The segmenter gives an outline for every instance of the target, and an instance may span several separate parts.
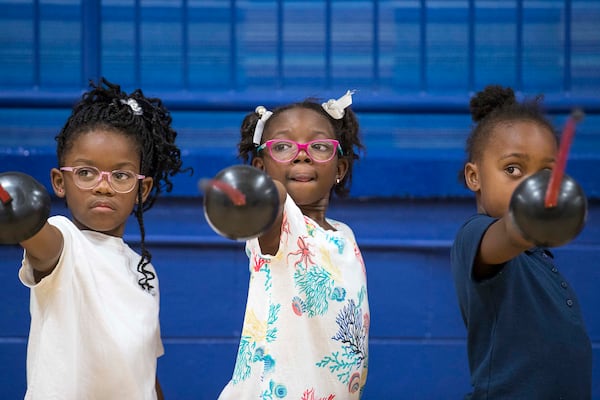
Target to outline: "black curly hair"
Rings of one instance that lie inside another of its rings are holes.
[[[558,137],[554,127],[544,113],[542,106],[543,95],[539,95],[531,100],[518,101],[512,88],[498,85],[489,85],[470,99],[470,111],[474,125],[466,141],[467,162],[477,161],[481,157],[484,147],[498,125],[513,121],[530,121],[538,124],[552,132],[558,143]],[[459,173],[459,180],[466,185],[463,169]]]
[[[269,122],[281,112],[295,108],[303,108],[313,110],[320,114],[327,119],[333,128],[337,140],[339,141],[343,156],[348,162],[348,170],[344,178],[332,188],[333,193],[340,197],[344,197],[348,196],[352,180],[353,161],[359,160],[359,152],[364,152],[365,148],[361,141],[359,134],[359,122],[351,107],[346,107],[344,115],[341,119],[335,119],[326,112],[319,101],[315,98],[308,98],[302,101],[278,107],[273,110],[273,115],[266,121],[264,129],[268,130]],[[257,149],[258,146],[253,143],[254,130],[260,117],[257,112],[251,112],[244,117],[240,129],[241,137],[238,147],[238,156],[244,163],[251,163],[254,158],[258,156]]]
[[[57,142],[57,157],[59,166],[63,166],[65,155],[73,145],[74,141],[81,135],[97,129],[102,129],[121,133],[132,139],[138,148],[141,166],[141,174],[153,178],[154,184],[146,200],[142,202],[142,188],[139,184],[138,201],[133,211],[138,222],[141,234],[141,257],[137,269],[143,276],[138,282],[142,288],[149,291],[154,287],[149,283],[156,276],[144,267],[150,263],[152,257],[145,245],[145,233],[143,213],[151,208],[161,192],[171,192],[173,184],[170,178],[178,173],[191,170],[191,168],[182,169],[181,153],[175,142],[177,134],[171,127],[172,118],[169,112],[163,105],[160,99],[145,97],[140,88],[127,95],[119,86],[102,78],[97,85],[90,80],[90,90],[83,94],[81,99],[73,108],[70,116],[61,131],[55,138]],[[134,99],[140,109],[136,110],[126,102]]]

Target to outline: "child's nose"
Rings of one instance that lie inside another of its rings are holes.
[[[94,189],[95,191],[104,193],[107,192],[114,192],[114,190],[111,185],[110,182],[110,173],[108,172],[103,172],[105,171],[101,172],[100,178],[95,188]]]
[[[300,161],[298,162],[307,161],[313,161],[308,153],[306,148],[305,148],[298,150],[298,153],[295,158],[294,161]]]

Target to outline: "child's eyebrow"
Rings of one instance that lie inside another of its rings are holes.
[[[129,162],[126,162],[117,164],[114,169],[128,169],[135,170],[139,167],[136,167],[133,163]]]
[[[501,156],[500,159],[501,160],[507,159],[510,158],[518,158],[527,160],[531,159],[529,155],[525,153],[521,153],[513,152],[514,153],[509,153]]]
[[[73,160],[72,164],[76,164],[75,163],[83,165],[95,166],[98,164],[92,160],[81,158],[77,158]],[[113,169],[124,169],[125,167],[130,168],[135,170],[136,166],[133,162],[129,161],[122,161],[124,162],[117,163]]]
[[[513,153],[509,153],[501,156],[500,159],[501,161],[510,158],[516,158],[528,161],[531,159],[530,155],[526,153],[522,153],[514,152]],[[554,162],[556,159],[556,157],[548,157],[543,159],[544,162]]]
[[[77,158],[71,161],[70,164],[71,165],[76,165],[95,166],[95,164],[92,160],[81,158]]]
[[[315,136],[320,136],[329,137],[330,133],[326,131],[322,130],[314,129],[316,130],[308,130],[307,132],[312,135]],[[283,129],[281,130],[276,131],[273,133],[273,137],[281,136],[290,135],[292,134],[292,130],[288,129]],[[334,136],[335,138],[335,133]]]

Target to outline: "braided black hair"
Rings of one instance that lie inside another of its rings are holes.
[[[361,141],[359,134],[359,123],[357,117],[350,107],[346,108],[343,118],[339,119],[335,119],[328,114],[317,99],[313,98],[308,98],[303,101],[278,107],[273,110],[273,115],[266,121],[264,129],[268,130],[269,122],[281,112],[295,108],[303,108],[316,111],[329,121],[335,133],[336,138],[339,142],[343,153],[343,157],[347,159],[348,163],[348,171],[342,180],[333,187],[332,191],[339,197],[345,197],[349,194],[352,178],[353,162],[359,159],[359,152],[364,151],[364,146]],[[251,163],[254,158],[257,157],[257,146],[253,142],[254,131],[257,123],[260,117],[256,112],[251,112],[244,117],[240,129],[241,137],[238,147],[238,156],[244,163]]]
[[[150,209],[162,191],[171,192],[173,185],[170,178],[180,172],[191,170],[190,168],[182,169],[181,151],[175,144],[177,134],[171,127],[172,119],[169,112],[163,105],[160,99],[145,97],[140,88],[127,95],[119,86],[102,78],[97,86],[90,80],[90,89],[73,108],[72,112],[63,128],[55,138],[57,142],[57,157],[59,164],[63,165],[65,155],[79,135],[98,129],[103,129],[118,132],[132,139],[136,145],[140,154],[141,174],[153,178],[153,185],[146,201],[142,201],[142,188],[140,184],[137,195],[139,200],[133,210],[139,225],[141,236],[141,257],[137,269],[143,276],[138,282],[142,288],[149,291],[154,287],[149,282],[156,277],[153,272],[146,269],[146,265],[150,263],[152,256],[145,245],[145,230],[143,218],[143,212]],[[130,100],[134,99],[137,105]]]
[[[479,160],[486,144],[497,126],[504,123],[515,121],[530,121],[538,124],[551,131],[558,142],[557,134],[549,119],[545,116],[542,106],[543,95],[539,95],[531,100],[517,101],[514,91],[509,87],[503,87],[499,85],[489,85],[470,99],[470,107],[471,115],[474,125],[466,142],[467,163]],[[459,180],[466,184],[463,169],[459,173]]]

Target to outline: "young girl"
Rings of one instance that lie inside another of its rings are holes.
[[[56,196],[66,199],[72,219],[61,216],[50,217],[40,231],[20,244],[25,250],[19,276],[22,282],[31,289],[31,318],[27,362],[27,399],[154,399],[163,397],[156,375],[157,358],[163,354],[159,325],[159,285],[144,239],[143,213],[151,207],[159,194],[172,188],[170,177],[181,171],[180,151],[175,144],[176,133],[171,127],[171,117],[158,99],[146,98],[139,89],[128,95],[104,79],[84,95],[56,138],[59,167],[51,169],[51,183]],[[133,211],[141,231],[141,257],[122,240],[126,222]]]
[[[247,241],[246,249],[250,262],[250,280],[244,324],[232,379],[220,395],[220,399],[358,399],[365,384],[367,373],[369,316],[365,267],[352,230],[343,223],[326,218],[331,191],[343,197],[349,191],[353,163],[358,157],[355,151],[363,148],[359,138],[357,119],[349,106],[352,92],[323,104],[310,100],[281,107],[271,112],[262,107],[245,117],[241,127],[240,158],[263,170],[274,179],[278,188],[282,207],[277,220],[271,229],[258,238]]]
[[[513,191],[524,179],[541,170],[554,168],[558,145],[553,128],[540,109],[539,101],[518,103],[512,89],[489,85],[471,100],[471,113],[476,124],[467,141],[468,161],[464,167],[464,180],[469,189],[475,193],[478,214],[470,218],[459,231],[451,251],[452,270],[460,307],[468,335],[467,344],[473,391],[467,398],[476,399],[586,399],[591,397],[591,345],[575,293],[556,267],[551,253],[548,249],[537,247],[522,236],[509,215],[509,204]]]

